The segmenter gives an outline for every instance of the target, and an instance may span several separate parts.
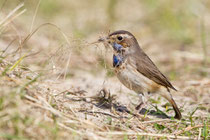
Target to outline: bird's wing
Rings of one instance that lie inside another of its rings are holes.
[[[174,90],[176,90],[166,77],[160,72],[156,66],[148,56],[142,51],[140,53],[142,54],[137,53],[134,55],[133,56],[135,60],[136,66],[137,71],[139,72],[148,78],[152,80],[158,84],[159,84],[165,87],[169,90],[168,88],[170,88]]]

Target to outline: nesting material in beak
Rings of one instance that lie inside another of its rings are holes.
[[[102,38],[102,37],[98,39],[98,42],[104,42],[105,40],[105,38]]]
[[[103,43],[105,47],[108,47],[109,43],[108,45],[107,37],[98,37],[100,38],[96,41],[88,44],[90,45],[99,43]]]
[[[108,37],[100,37],[98,40],[99,44],[100,42],[103,43],[106,48],[110,47],[108,41]]]

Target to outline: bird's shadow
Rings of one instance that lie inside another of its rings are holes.
[[[102,102],[98,102],[96,103],[92,103],[92,104],[101,109],[109,109],[114,108],[116,111],[121,112],[126,112],[126,113],[134,115],[133,111],[129,110],[126,106],[122,105],[119,103],[108,103]],[[145,108],[142,108],[138,113],[141,115],[153,116],[159,118],[164,119],[173,118],[169,116],[162,112],[163,111],[151,109],[149,110]]]
[[[114,109],[116,111],[121,112],[125,112],[129,114],[136,115],[132,112],[135,112],[130,110],[125,106],[120,104],[121,103],[116,102],[115,95],[110,96],[110,91],[109,93],[106,89],[102,89],[99,93],[98,96],[97,100],[95,100],[88,103],[90,103],[95,106],[101,109]],[[142,108],[138,113],[141,115],[153,116],[159,118],[164,119],[173,118],[167,115],[156,107],[154,108],[157,110],[154,110]]]

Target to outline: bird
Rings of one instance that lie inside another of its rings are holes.
[[[125,30],[119,30],[111,33],[107,36],[103,38],[99,38],[98,42],[103,42],[105,46],[111,46],[113,49],[113,65],[115,73],[120,82],[127,88],[136,92],[139,96],[140,103],[136,106],[135,110],[140,110],[147,102],[149,94],[150,95],[158,94],[167,99],[172,106],[174,110],[175,114],[174,118],[179,120],[183,117],[176,103],[171,94],[171,90],[178,91],[170,82],[166,76],[162,73],[160,71],[154,63],[139,45],[137,40],[133,34]]]

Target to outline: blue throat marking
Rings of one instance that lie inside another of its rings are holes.
[[[115,43],[114,42],[112,46],[115,51],[120,52],[121,52],[122,47],[123,49],[122,45]]]
[[[113,55],[113,67],[118,67],[122,64],[123,60],[122,55],[120,54],[116,55]]]

